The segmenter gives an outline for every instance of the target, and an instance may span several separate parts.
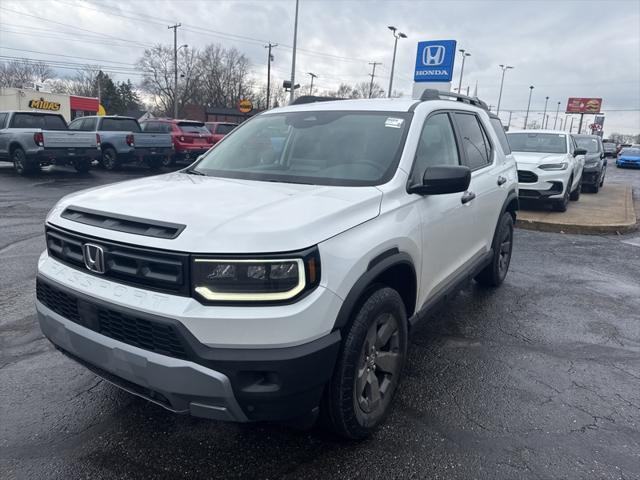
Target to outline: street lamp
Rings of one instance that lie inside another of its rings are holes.
[[[496,114],[498,115],[500,111],[501,98],[503,90],[503,86],[505,75],[506,70],[515,68],[513,66],[505,65],[502,64],[498,66],[502,69],[502,75],[500,87],[499,97],[497,105],[497,109]]]
[[[534,86],[532,85],[528,88],[530,88],[530,92],[529,97],[527,109],[524,122],[524,129],[527,129],[527,124],[530,107],[532,95],[532,90],[533,92]]]
[[[317,78],[317,75],[311,72],[306,73],[311,76],[311,81],[309,93],[310,97],[312,95],[312,91],[313,87],[314,78]]]
[[[466,57],[471,56],[471,54],[467,53],[465,49],[459,49],[460,54],[461,52],[462,58],[462,62],[460,76],[458,88],[458,92],[460,92],[461,88],[463,75],[465,60]]]
[[[549,98],[549,96],[546,96],[545,99],[545,103],[543,117],[543,128],[545,128],[544,125],[544,120],[546,116],[547,107]]]
[[[394,37],[395,38],[394,43],[393,57],[389,84],[388,97],[390,98],[392,93],[392,89],[394,73],[395,61],[396,57],[397,43],[399,38],[407,38],[407,35],[401,32],[398,32],[396,26],[388,26],[388,29],[391,30]]]
[[[556,128],[556,124],[558,119],[559,111],[561,103],[559,100],[557,103],[557,108],[555,117],[554,122],[554,131]],[[562,127],[559,128],[562,129]]]

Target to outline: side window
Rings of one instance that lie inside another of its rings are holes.
[[[448,113],[438,113],[428,118],[425,122],[420,136],[410,180],[411,184],[417,184],[421,183],[425,172],[428,167],[437,166],[454,166],[460,164],[459,155],[454,132]]]
[[[7,113],[0,113],[0,129],[3,129],[5,125],[6,119],[8,115]]]
[[[462,146],[466,155],[466,165],[472,170],[482,168],[490,163],[490,158],[491,146],[483,129],[475,114],[461,113],[455,113],[456,122],[462,142]]]
[[[505,155],[509,155],[511,152],[510,146],[502,123],[499,118],[490,117],[490,120],[496,134],[501,145],[503,151]]]
[[[68,129],[71,130],[82,130],[82,124],[84,120],[80,118],[73,121],[68,125]]]
[[[86,118],[84,119],[83,120],[82,126],[80,129],[84,131],[94,131],[96,128],[98,119],[96,118]]]

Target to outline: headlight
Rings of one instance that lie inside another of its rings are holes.
[[[228,303],[287,302],[304,294],[317,286],[320,279],[320,263],[317,247],[301,252],[284,255],[269,255],[253,257],[202,256],[194,258],[192,268],[192,279],[193,290],[199,299],[205,302],[218,303]]]
[[[539,166],[540,169],[545,170],[565,170],[569,167],[567,162],[563,162],[561,163],[555,163],[543,164]]]

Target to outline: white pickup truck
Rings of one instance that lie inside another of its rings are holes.
[[[92,161],[99,152],[95,134],[88,132],[70,132],[64,119],[60,114],[25,111],[6,111],[0,113],[0,161],[12,161],[18,174],[23,175],[28,175],[39,171],[40,167],[53,164],[59,165],[72,164],[77,171],[82,173],[88,171]]]

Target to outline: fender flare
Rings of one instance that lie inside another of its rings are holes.
[[[410,255],[400,251],[396,248],[392,248],[383,252],[375,257],[369,262],[367,270],[361,275],[351,288],[342,304],[335,321],[334,326],[334,330],[343,328],[348,324],[352,314],[361,304],[364,295],[371,286],[375,284],[375,279],[391,268],[400,265],[408,266],[411,269],[417,286],[416,270]]]

